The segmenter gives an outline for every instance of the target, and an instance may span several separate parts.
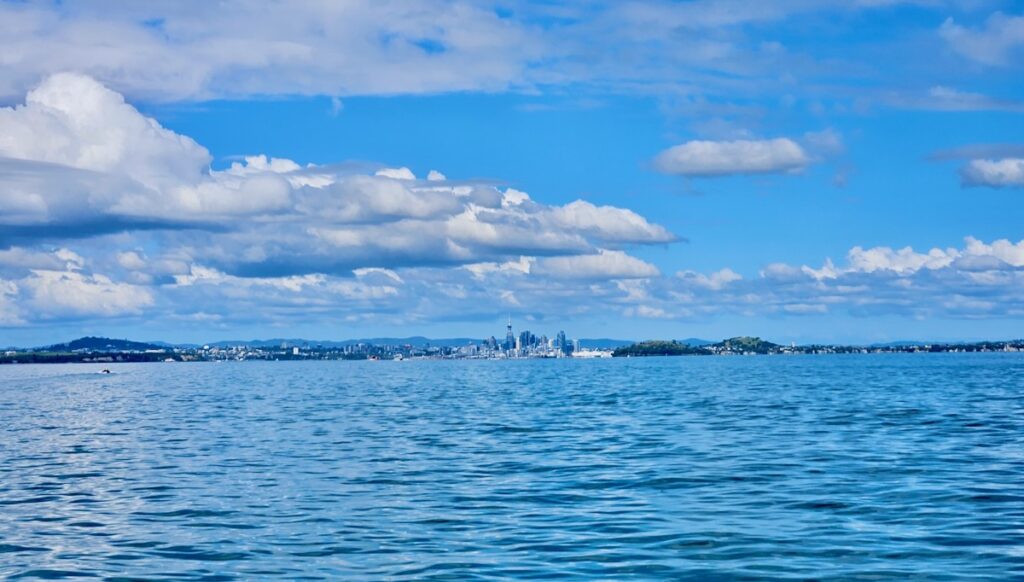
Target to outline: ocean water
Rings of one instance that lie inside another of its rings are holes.
[[[607,579],[1021,579],[1024,575],[1024,354],[649,358],[587,361],[469,361],[213,363],[114,365],[110,376],[90,365],[0,366],[0,578],[96,577],[109,580],[602,578]]]

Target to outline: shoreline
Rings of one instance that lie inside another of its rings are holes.
[[[356,358],[300,357],[281,358],[257,357],[224,358],[168,357],[160,359],[131,357],[137,354],[121,354],[91,355],[80,358],[0,358],[0,366],[49,365],[70,364],[83,365],[188,363],[299,362],[393,362],[416,361],[464,361],[511,362],[553,360],[573,360],[577,361],[693,357],[716,357],[721,358],[750,357],[845,356],[878,356],[908,354],[922,355],[937,354],[1015,354],[1024,353],[1024,349],[957,350],[864,350],[806,351],[767,353],[697,353],[675,354],[644,354],[598,357],[477,357],[426,356],[396,358]]]

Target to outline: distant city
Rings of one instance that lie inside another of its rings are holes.
[[[228,361],[467,359],[490,360],[633,357],[699,355],[708,356],[906,353],[965,352],[1024,352],[1024,340],[953,343],[898,342],[865,346],[833,345],[826,344],[790,345],[777,344],[754,337],[736,337],[716,342],[697,339],[635,342],[607,339],[588,340],[570,339],[562,329],[550,337],[525,330],[515,333],[510,316],[503,338],[431,340],[427,338],[381,338],[377,340],[353,340],[338,342],[317,342],[305,340],[262,340],[214,343],[201,345],[177,345],[95,337],[85,337],[64,343],[34,348],[9,348],[0,353],[0,364],[37,363],[78,363]]]
[[[433,344],[428,338],[386,339],[375,341],[315,342],[304,340],[222,342],[200,345],[174,345],[95,337],[85,337],[65,343],[29,349],[6,349],[0,357],[0,363],[129,362],[166,361],[325,360],[477,359],[578,358],[609,358],[613,356],[613,348],[630,343],[622,340],[593,340],[594,346],[584,347],[580,339],[571,339],[561,330],[551,337],[523,330],[515,334],[510,316],[502,340],[492,336],[482,340],[441,340]]]

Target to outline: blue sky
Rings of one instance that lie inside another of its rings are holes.
[[[628,338],[757,335],[788,342],[1019,338],[1024,320],[1024,83],[1024,5],[1006,1],[702,2],[533,3],[407,1],[340,4],[326,2],[277,7],[235,1],[222,4],[0,3],[3,53],[10,56],[0,82],[0,344],[44,344],[84,334],[181,341],[291,336],[331,339],[383,335],[484,336],[500,332],[505,314],[536,332]]]

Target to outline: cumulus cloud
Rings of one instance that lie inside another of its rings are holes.
[[[631,210],[609,206],[596,206],[580,199],[564,206],[547,209],[541,221],[554,227],[574,230],[591,235],[605,242],[622,243],[666,243],[675,241],[677,237],[661,226],[651,223]]]
[[[135,271],[140,270],[146,267],[147,263],[137,252],[131,251],[117,253],[117,261],[120,266],[128,270]]]
[[[674,234],[627,209],[594,205],[581,199],[563,206],[548,206],[532,200],[526,193],[485,183],[453,183],[437,170],[421,181],[407,168],[382,168],[373,173],[309,165],[259,155],[249,156],[220,172],[209,169],[210,154],[195,141],[164,128],[125,102],[122,96],[88,77],[74,74],[53,75],[28,94],[24,105],[0,109],[0,182],[6,189],[0,201],[0,222],[37,229],[36,235],[60,238],[61,226],[93,225],[82,232],[152,229],[193,229],[189,236],[166,235],[165,242],[179,245],[186,257],[235,274],[270,275],[349,271],[363,267],[427,264],[465,264],[532,254],[547,255],[593,253],[610,245],[652,244],[676,241]],[[138,262],[127,258],[120,266],[139,271]]]
[[[890,247],[852,248],[841,265],[827,259],[820,268],[776,263],[764,266],[757,277],[743,278],[728,269],[706,275],[690,271],[679,272],[674,279],[653,280],[647,283],[642,293],[631,293],[625,302],[632,304],[629,313],[641,317],[639,308],[656,309],[673,318],[700,318],[728,313],[746,316],[779,314],[812,316],[824,313],[843,312],[854,315],[895,314],[910,317],[955,317],[978,318],[1017,317],[1024,314],[1024,241],[995,240],[989,243],[968,236],[960,248],[937,248],[921,251],[908,247],[896,249]]]
[[[676,276],[680,279],[688,283],[696,286],[714,290],[719,290],[734,282],[742,280],[742,276],[729,268],[725,268],[707,275],[692,271],[679,271]]]
[[[75,223],[114,217],[126,221],[164,220],[207,221],[222,217],[278,210],[290,203],[290,184],[278,175],[278,168],[254,168],[261,172],[239,172],[236,166],[225,172],[210,172],[210,153],[192,139],[166,129],[125,102],[122,96],[86,76],[62,73],[49,78],[28,94],[24,105],[0,109],[0,179],[8,188],[0,205],[5,212],[3,222],[20,225]]]
[[[177,184],[180,180],[197,181],[210,163],[209,152],[190,139],[163,128],[153,120],[142,116],[117,93],[83,75],[63,73],[51,76],[28,94],[22,106],[0,109],[0,155],[13,158],[53,163],[80,169],[121,174],[151,188]]]
[[[708,177],[744,174],[790,173],[803,170],[812,160],[799,144],[789,138],[776,138],[765,140],[749,140],[715,141],[695,140],[669,148],[658,155],[654,162],[656,169],[664,173],[698,177]]]
[[[192,139],[167,130],[126,103],[122,96],[90,78],[75,74],[59,74],[45,80],[21,105],[0,109],[0,225],[0,274],[6,283],[5,312],[22,321],[52,317],[120,317],[158,308],[185,317],[190,304],[226,301],[279,314],[297,308],[330,311],[341,301],[373,313],[406,311],[415,294],[494,297],[484,284],[516,273],[530,275],[526,288],[511,291],[502,301],[529,299],[548,281],[587,281],[591,286],[615,279],[658,276],[657,268],[624,252],[629,246],[672,243],[677,236],[631,210],[577,200],[564,205],[546,205],[521,191],[484,182],[452,181],[436,170],[422,180],[405,167],[370,169],[356,165],[316,166],[262,155],[247,156],[223,170],[211,170],[209,152]],[[68,243],[94,248],[90,260],[69,250]],[[407,283],[404,272],[413,270],[427,278]],[[421,306],[423,314],[440,308]]]
[[[153,304],[154,299],[150,290],[140,286],[114,281],[101,274],[86,274],[76,271],[60,271],[34,270],[32,275],[22,280],[22,284],[30,295],[29,303],[34,309],[34,313],[46,316],[111,316],[140,313],[143,309]]]
[[[979,159],[971,160],[960,169],[961,184],[965,186],[983,186],[996,188],[1009,187],[1024,188],[1024,158],[1006,158],[1002,159]]]
[[[0,250],[0,272],[37,269],[52,270],[80,267],[82,260],[80,256],[67,249],[61,249],[51,252],[41,251],[17,246]]]
[[[653,265],[620,251],[602,250],[597,254],[547,258],[539,260],[532,272],[541,275],[547,275],[558,278],[581,279],[626,279],[656,277],[660,274],[657,268]]]

